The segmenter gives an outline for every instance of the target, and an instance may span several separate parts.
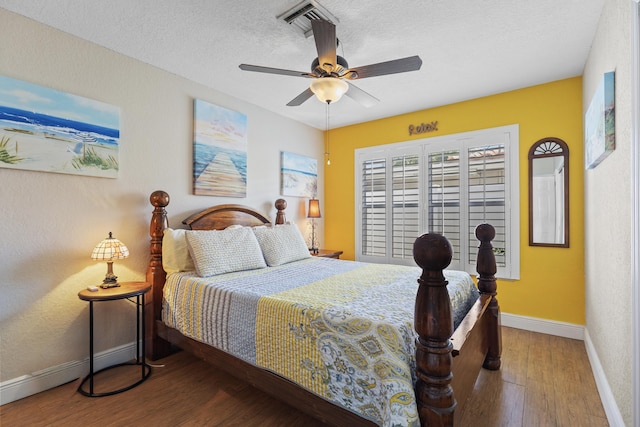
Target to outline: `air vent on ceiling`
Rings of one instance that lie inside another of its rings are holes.
[[[282,20],[287,23],[300,29],[306,37],[311,37],[313,33],[311,26],[311,21],[315,19],[323,19],[336,24],[339,22],[337,18],[315,0],[305,0],[292,8],[281,14],[277,18]]]

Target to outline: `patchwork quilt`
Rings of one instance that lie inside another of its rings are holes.
[[[421,270],[417,267],[365,263],[314,257],[283,265],[202,278],[191,272],[169,274],[164,290],[163,321],[186,336],[219,348],[255,365],[283,376],[327,399],[383,426],[420,426],[413,388],[415,381],[415,332],[413,328],[414,304]],[[477,299],[478,292],[470,276],[465,272],[445,271],[456,326]]]

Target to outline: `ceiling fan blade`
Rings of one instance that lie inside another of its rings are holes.
[[[313,19],[311,22],[318,55],[319,63],[321,67],[325,64],[330,64],[330,68],[328,72],[332,71],[336,64],[336,52],[337,42],[335,25],[328,21],[321,19]]]
[[[239,68],[243,70],[248,71],[267,73],[274,74],[301,77],[315,78],[316,76],[312,74],[305,72],[283,69],[266,67],[246,64],[240,64]]]
[[[349,69],[343,77],[352,80],[378,76],[383,75],[401,73],[411,71],[419,70],[422,64],[420,57],[416,55],[410,57],[357,67]]]
[[[285,105],[289,106],[299,106],[314,95],[310,88],[308,88],[300,94]]]
[[[378,99],[351,83],[349,83],[349,90],[344,95],[348,96],[365,107],[369,108],[375,105],[380,101]]]

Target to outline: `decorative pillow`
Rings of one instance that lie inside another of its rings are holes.
[[[256,227],[252,229],[255,234],[265,259],[269,266],[276,266],[306,258],[311,256],[304,240],[297,226],[290,224],[278,225],[271,227]]]
[[[164,230],[162,246],[162,258],[163,268],[167,274],[185,271],[194,271],[195,267],[187,246],[185,235],[186,230],[182,229],[174,229],[168,228]]]
[[[230,272],[248,270],[267,267],[254,232],[249,228],[244,227],[238,229],[186,231],[186,239],[189,251],[194,261],[197,274],[202,277],[207,277]]]

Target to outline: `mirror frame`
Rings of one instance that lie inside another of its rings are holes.
[[[529,182],[529,246],[564,247],[569,248],[569,150],[568,146],[563,140],[553,137],[548,137],[539,140],[531,146],[528,156],[528,160],[529,170],[528,174]],[[543,158],[556,157],[559,156],[564,156],[564,243],[544,243],[534,242],[533,235],[533,160]]]

